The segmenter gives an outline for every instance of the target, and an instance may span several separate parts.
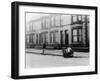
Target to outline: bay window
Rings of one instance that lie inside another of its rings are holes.
[[[82,28],[80,27],[78,28],[76,28],[72,29],[72,42],[75,43],[81,43],[82,41]]]

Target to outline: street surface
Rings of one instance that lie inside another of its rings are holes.
[[[64,58],[62,55],[62,51],[60,50],[45,50],[45,54],[43,54],[43,50],[39,49],[26,49],[26,68],[36,68],[49,67],[53,67],[68,66],[79,66],[83,65],[81,66],[89,65],[89,53],[79,52],[74,52],[74,57]]]

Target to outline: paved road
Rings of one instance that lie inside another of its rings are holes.
[[[30,51],[31,51],[30,53],[28,49],[27,52],[29,53],[26,53],[26,68],[34,68],[49,67],[56,67],[60,66],[58,67],[63,66],[75,66],[84,65],[88,65],[89,63],[89,53],[78,52],[74,52],[74,57],[68,58],[64,58],[62,55],[61,50],[53,50],[49,51],[51,50],[45,50],[48,52],[44,55],[40,53],[42,53],[42,50],[35,50],[35,48],[33,53],[31,49]],[[51,55],[49,54],[54,53]]]

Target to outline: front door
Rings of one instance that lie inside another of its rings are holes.
[[[68,45],[68,40],[69,42],[68,37],[68,32],[69,31],[65,30],[65,45]]]
[[[60,31],[60,36],[61,46],[63,43],[63,31]]]

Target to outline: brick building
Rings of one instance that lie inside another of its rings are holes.
[[[41,17],[41,18],[34,20],[32,20],[26,24],[26,47],[33,47],[39,45],[37,46],[42,46],[45,42],[46,46],[50,46],[56,48],[56,47],[60,47],[60,48],[64,47],[68,45],[71,45],[74,50],[82,50],[82,51],[84,50],[89,51],[89,22],[90,24],[89,20],[89,16],[88,15],[84,15],[70,14],[49,14],[49,15]],[[35,29],[36,27],[37,29],[37,30]]]

